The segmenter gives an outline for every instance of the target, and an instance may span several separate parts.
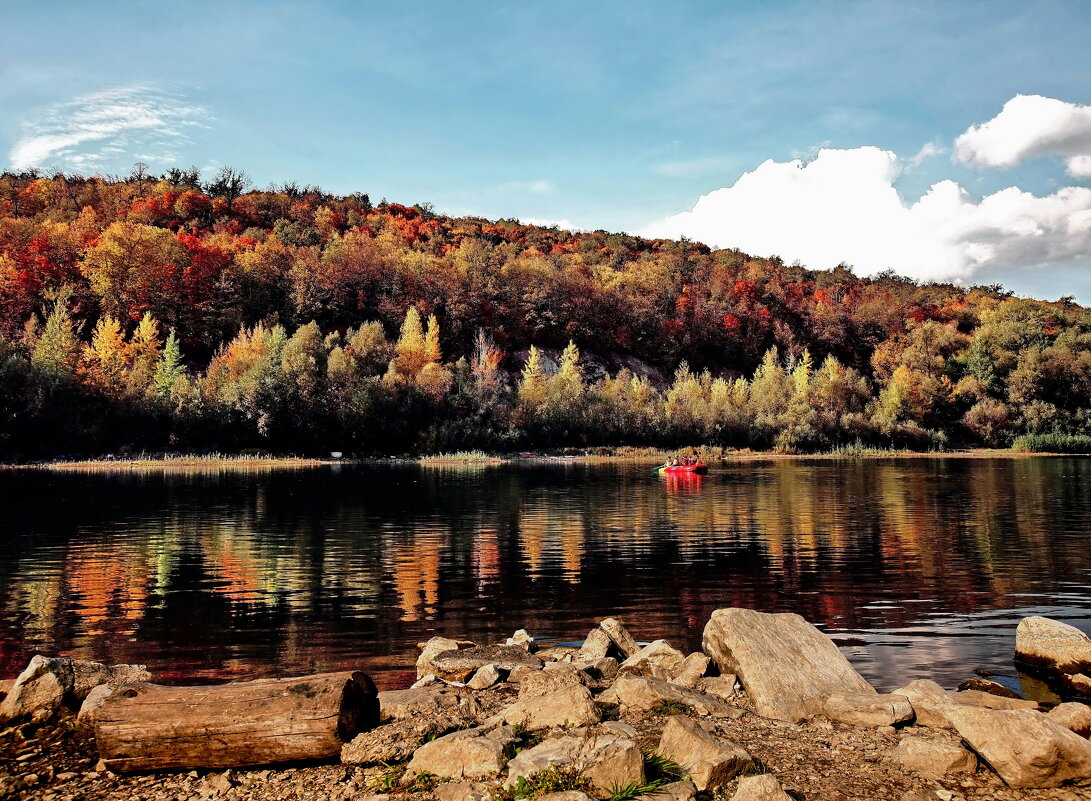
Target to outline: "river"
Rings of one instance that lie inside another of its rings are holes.
[[[551,642],[579,641],[601,616],[619,616],[643,642],[661,637],[686,650],[696,649],[712,609],[729,606],[799,612],[833,637],[856,667],[882,691],[925,677],[951,687],[985,668],[1034,696],[1042,689],[1011,666],[1015,626],[1025,614],[1047,614],[1091,631],[1091,460],[1072,458],[950,458],[754,460],[725,463],[706,476],[667,480],[641,465],[563,463],[447,468],[399,464],[333,465],[291,470],[156,469],[80,472],[0,471],[0,677],[15,676],[33,652],[145,664],[167,681],[203,681],[355,668],[369,671],[383,688],[410,683],[417,644],[436,633],[483,642],[501,640],[519,627]]]

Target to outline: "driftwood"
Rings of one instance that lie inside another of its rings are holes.
[[[148,684],[131,685],[114,691],[93,714],[96,743],[106,767],[115,772],[173,769],[241,767],[337,757],[344,742],[378,724],[379,707],[375,685],[364,672],[343,672],[282,679],[270,679],[200,687],[177,687]]]

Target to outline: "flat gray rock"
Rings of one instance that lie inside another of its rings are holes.
[[[433,673],[443,679],[458,681],[463,681],[480,668],[491,665],[504,672],[509,672],[519,667],[541,667],[542,660],[521,647],[516,645],[508,646],[476,646],[471,648],[450,650],[433,655],[430,661]]]

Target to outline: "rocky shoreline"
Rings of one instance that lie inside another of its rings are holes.
[[[436,637],[422,644],[413,687],[378,691],[363,674],[337,674],[200,688],[160,688],[143,668],[37,657],[18,679],[0,686],[0,799],[145,799],[149,801],[343,799],[378,801],[628,801],[839,799],[922,801],[1005,801],[1019,799],[1091,799],[1091,705],[1070,701],[1048,710],[986,680],[954,693],[926,680],[880,695],[853,669],[831,640],[798,616],[722,608],[705,626],[702,653],[684,654],[662,640],[640,646],[622,623],[610,617],[586,635],[581,648],[540,648],[524,630],[501,644],[487,645]],[[1074,628],[1043,618],[1027,618],[1017,629],[1016,659],[1048,675],[1065,691],[1085,694],[1091,662],[1091,640]],[[174,770],[140,771],[141,764],[173,764]],[[276,750],[264,742],[277,735]]]

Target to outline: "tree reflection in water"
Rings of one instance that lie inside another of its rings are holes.
[[[799,613],[846,641],[849,658],[883,689],[926,675],[954,685],[978,666],[1011,672],[1012,625],[1025,613],[1046,612],[1086,628],[1091,555],[1083,544],[1091,531],[1089,462],[1078,459],[920,459],[755,461],[732,463],[705,476],[653,475],[646,466],[500,466],[470,471],[358,466],[287,471],[102,473],[73,475],[10,471],[0,475],[5,559],[0,561],[0,675],[14,675],[33,651],[147,664],[159,674],[186,679],[270,675],[363,666],[388,686],[407,680],[418,643],[435,633],[498,641],[523,626],[539,637],[578,639],[602,616],[619,614],[643,640],[665,637],[682,647],[699,648],[701,628],[714,608],[733,605]]]

